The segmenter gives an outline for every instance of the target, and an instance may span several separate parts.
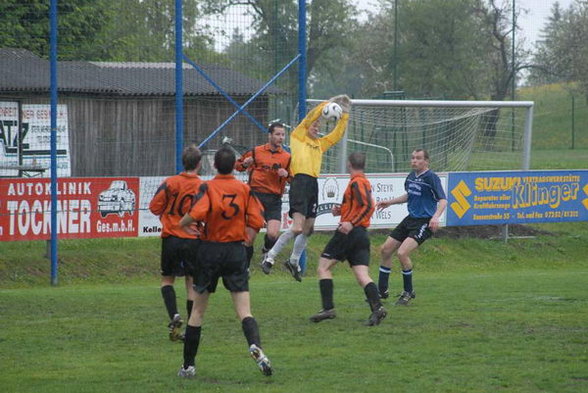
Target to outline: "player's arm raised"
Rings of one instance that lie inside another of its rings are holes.
[[[329,103],[326,101],[321,103],[311,110],[302,121],[294,130],[291,134],[291,137],[295,138],[302,141],[306,137],[308,130],[313,123],[320,118],[323,108]]]
[[[319,139],[323,152],[326,151],[341,140],[346,131],[349,120],[351,107],[351,103],[349,97],[346,95],[340,95],[330,98],[328,102],[335,102],[340,105],[343,112],[342,116],[338,121],[334,129],[330,133]]]

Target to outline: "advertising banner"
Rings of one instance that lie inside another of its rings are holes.
[[[511,171],[489,172],[458,172],[449,174],[449,184],[447,226],[461,226],[476,225],[554,222],[571,221],[588,221],[588,170],[567,170],[565,171]]]
[[[330,213],[333,206],[342,202],[343,194],[349,182],[349,175],[329,175],[320,177],[318,181],[319,189],[319,203],[317,209],[317,217],[315,223],[315,230],[320,231],[337,229],[340,217],[335,217]],[[161,177],[141,177],[141,196],[139,218],[139,236],[159,236],[161,232],[161,225],[158,217],[151,214],[148,209],[149,203],[159,185],[165,178]],[[405,193],[404,186],[405,174],[368,174],[367,176],[371,183],[373,196],[376,202],[394,198]],[[401,205],[394,205],[382,211],[376,211],[372,217],[370,228],[392,228],[401,222],[408,213],[406,204]],[[289,185],[287,185],[282,201],[282,221],[281,230],[287,230],[293,222],[289,216],[289,201],[288,197]],[[445,190],[447,183],[447,174],[439,174]],[[445,215],[440,219],[444,226]]]
[[[50,116],[50,105],[34,104],[25,104],[21,106],[22,114],[22,127],[19,123],[19,113],[18,102],[0,102],[0,176],[18,176],[20,168],[27,176],[34,176],[49,177],[50,157],[50,139],[51,135]],[[57,176],[62,177],[71,176],[69,146],[68,114],[66,105],[57,105],[57,131],[56,135],[57,149]],[[22,149],[21,162],[19,162],[19,139],[22,139]],[[32,169],[44,168],[46,171],[27,171],[27,168]],[[22,137],[18,133],[22,129]]]
[[[75,178],[59,179],[57,189],[58,198],[57,209],[57,228],[60,239],[119,237],[136,237],[138,230],[138,214],[135,206],[139,195],[139,178]],[[50,238],[51,218],[51,188],[50,179],[0,179],[0,241],[25,240],[46,240]]]

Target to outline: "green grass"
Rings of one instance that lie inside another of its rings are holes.
[[[522,88],[517,91],[517,100],[530,100],[535,102],[533,121],[533,138],[532,142],[533,154],[538,150],[568,149],[572,148],[572,92],[574,88],[574,84],[552,84],[543,86]],[[576,92],[574,100],[575,148],[588,150],[588,102],[585,96]]]
[[[357,286],[347,265],[338,265],[335,275],[335,298],[339,317],[315,325],[307,318],[321,307],[315,270],[317,256],[329,237],[325,234],[313,235],[309,250],[309,272],[300,284],[279,269],[268,276],[254,270],[251,282],[253,312],[259,322],[264,346],[274,365],[276,374],[270,378],[262,376],[248,357],[240,326],[231,308],[228,294],[223,288],[211,298],[197,360],[198,378],[186,381],[175,376],[182,359],[182,346],[166,339],[166,318],[158,287],[157,270],[159,246],[158,239],[126,239],[61,242],[60,286],[49,286],[47,261],[43,259],[44,243],[0,243],[0,316],[0,384],[6,392],[171,392],[194,391],[219,392],[361,392],[365,391],[420,392],[575,392],[588,390],[588,257],[588,223],[536,225],[551,234],[529,239],[512,239],[507,243],[498,240],[437,238],[424,244],[414,255],[417,297],[411,307],[397,308],[388,301],[389,316],[379,327],[362,326],[369,313],[362,290]],[[377,277],[377,247],[385,237],[372,233],[372,277]],[[391,282],[393,291],[400,290],[400,278],[396,267]],[[182,285],[176,286],[183,311]],[[10,262],[13,255],[21,259],[18,266]]]

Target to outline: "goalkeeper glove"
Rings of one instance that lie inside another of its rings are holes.
[[[334,102],[338,104],[342,109],[343,113],[349,113],[351,109],[351,102],[350,98],[346,95],[342,94],[344,95],[338,95],[333,97],[329,99],[329,102]]]

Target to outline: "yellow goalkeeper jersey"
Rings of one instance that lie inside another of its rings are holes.
[[[323,153],[340,141],[344,134],[349,120],[349,114],[344,112],[332,132],[320,138],[314,139],[308,136],[308,129],[321,115],[322,108],[328,103],[326,101],[313,108],[291,134],[290,142],[291,152],[291,170],[293,175],[300,174],[304,174],[318,178],[320,173]]]

